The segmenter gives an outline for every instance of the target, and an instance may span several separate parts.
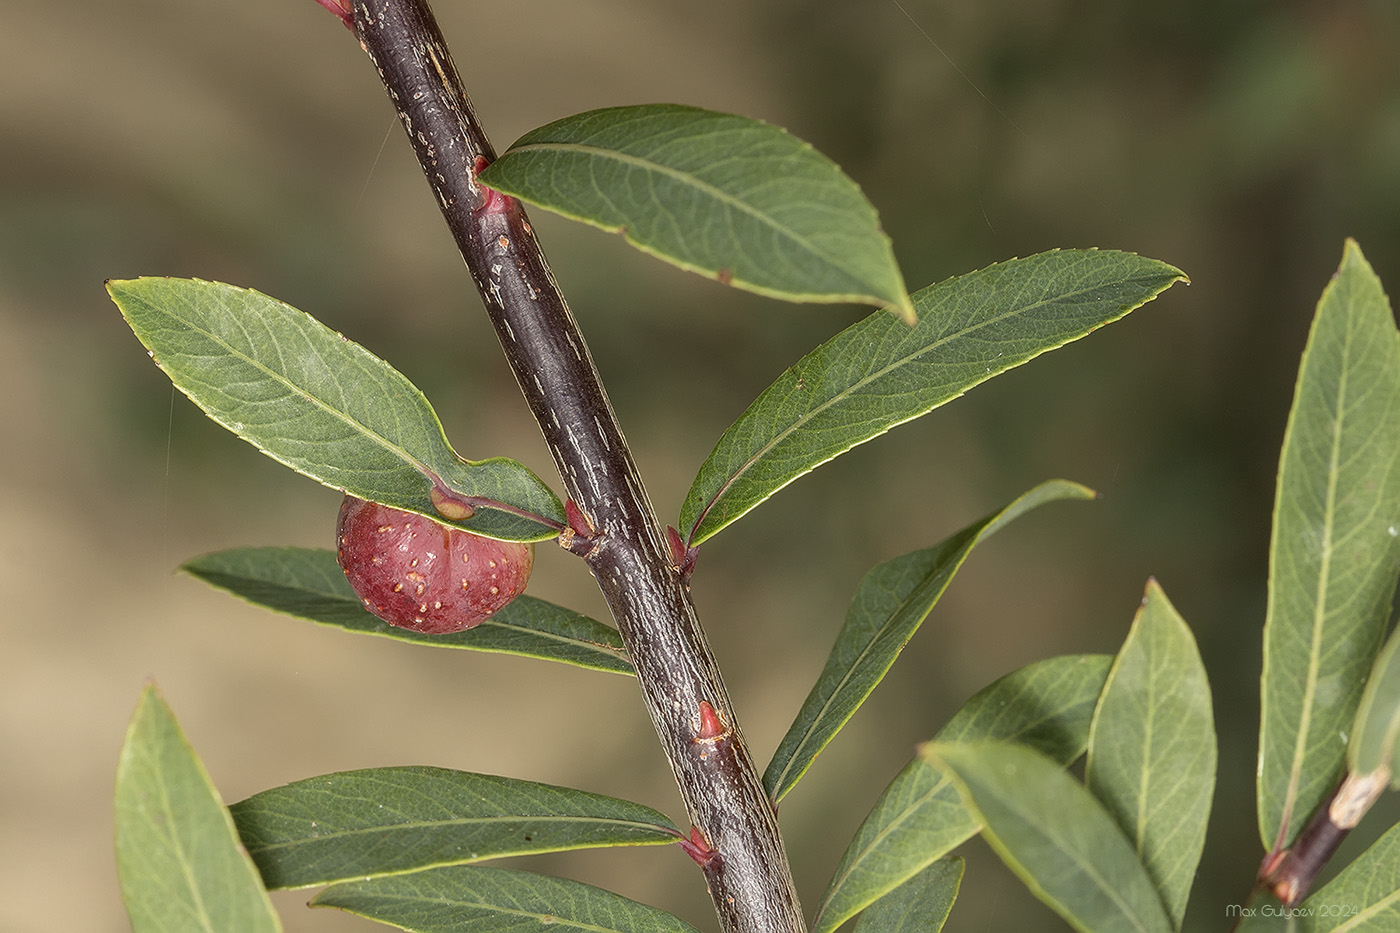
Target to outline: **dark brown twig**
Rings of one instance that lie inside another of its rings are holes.
[[[1386,767],[1367,775],[1348,775],[1333,793],[1318,809],[1290,847],[1268,857],[1260,871],[1259,884],[1267,888],[1286,906],[1293,906],[1305,897],[1316,879],[1345,838],[1379,797],[1389,783],[1390,773]]]
[[[494,158],[425,0],[355,0],[354,30],[378,69],[461,252],[478,287],[511,366],[546,439],[567,491],[589,530],[584,557],[609,604],[635,666],[645,701],[693,825],[686,849],[701,866],[724,930],[752,933],[800,933],[805,927],[773,810],[738,729],[732,707],[688,595],[685,580],[648,499],[587,348],[518,202],[478,185],[475,174]]]

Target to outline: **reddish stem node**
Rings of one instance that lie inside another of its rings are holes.
[[[1387,786],[1390,776],[1389,768],[1384,767],[1366,775],[1349,774],[1324,805],[1318,809],[1290,848],[1270,856],[1261,867],[1260,881],[1286,906],[1292,906],[1305,897],[1316,879],[1347,835],[1357,824]]]
[[[485,214],[506,213],[517,209],[518,203],[514,198],[489,187],[476,178],[490,164],[484,156],[478,155],[473,161],[473,176],[481,195],[481,203],[476,209],[476,213]]]
[[[571,498],[565,502],[565,510],[569,528],[587,540],[597,536],[597,529],[589,518]]]
[[[696,735],[696,741],[712,741],[728,734],[729,730],[711,704],[705,700],[699,704],[699,724]]]
[[[681,537],[679,532],[673,525],[666,525],[666,533],[668,546],[673,565],[681,575],[683,581],[688,581],[694,567],[698,554],[697,548],[687,546]]]
[[[691,825],[689,838],[684,838],[678,841],[678,845],[702,868],[708,865],[718,854],[712,847],[701,831],[696,826]]]
[[[349,0],[316,0],[317,3],[338,17],[347,28],[354,32],[353,12]]]
[[[602,536],[590,518],[577,505],[571,498],[565,501],[567,525],[559,534],[558,542],[562,548],[580,556],[589,557],[596,549]]]

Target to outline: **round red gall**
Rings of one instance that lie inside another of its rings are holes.
[[[368,611],[391,625],[426,634],[446,634],[474,627],[509,603],[524,590],[533,566],[533,545],[495,540],[443,525],[423,516],[345,495],[337,525],[337,558],[346,577]]]

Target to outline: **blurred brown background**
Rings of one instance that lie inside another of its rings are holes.
[[[1188,925],[1223,930],[1260,857],[1251,802],[1271,482],[1297,361],[1316,298],[1352,235],[1393,289],[1400,277],[1400,14],[1390,1],[1083,3],[1007,0],[662,4],[637,0],[440,1],[437,12],[484,121],[500,148],[532,126],[593,106],[670,100],[744,113],[788,127],[840,162],[878,204],[912,288],[1009,257],[1061,246],[1125,248],[1176,263],[1194,279],[1120,323],[1017,371],[803,479],[705,547],[693,586],[758,759],[765,761],[819,670],[857,580],[873,563],[932,543],[1046,478],[1062,475],[1102,490],[1099,503],[1053,505],[1002,533],[975,555],[887,681],[784,804],[783,819],[805,903],[813,907],[848,837],[893,774],[971,692],[1014,667],[1054,653],[1115,650],[1152,574],[1195,628],[1212,677],[1222,748],[1217,807]],[[404,763],[434,764],[562,783],[640,800],[684,818],[630,680],[518,660],[417,648],[337,633],[253,609],[171,571],[192,554],[244,544],[330,545],[338,495],[282,468],[209,423],[152,366],[101,289],[104,277],[194,275],[257,287],[312,313],[389,359],[425,389],[464,455],[515,455],[548,476],[551,468],[372,69],[343,28],[310,1],[9,0],[0,36],[0,481],[5,513],[0,558],[0,930],[126,930],[112,865],[110,787],[125,724],[145,679],[156,679],[228,801],[322,771]],[[602,234],[535,213],[558,276],[589,336],[660,512],[673,519],[694,471],[726,424],[785,366],[863,311],[772,304],[658,265]],[[700,876],[679,851],[644,849],[536,860],[539,868],[606,885],[714,928]],[[1062,929],[976,842],[951,930]],[[597,614],[605,613],[578,561],[542,546],[530,592]],[[352,917],[303,910],[298,892],[278,896],[288,931],[370,930]],[[1400,815],[1392,798],[1348,847],[1351,854]]]

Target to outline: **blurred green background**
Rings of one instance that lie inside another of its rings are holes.
[[[441,1],[437,12],[484,123],[500,148],[531,127],[589,107],[668,100],[745,113],[789,128],[840,162],[880,208],[911,287],[1045,248],[1102,246],[1137,251],[1181,266],[1193,279],[1122,322],[1012,373],[804,478],[704,547],[693,588],[758,760],[765,762],[820,668],[857,580],[873,563],[934,542],[1052,475],[1099,488],[1099,503],[1055,505],[1015,524],[977,552],[884,685],[782,807],[803,900],[813,907],[849,836],[889,779],[969,694],[1014,667],[1056,653],[1115,650],[1153,574],[1194,628],[1211,673],[1222,748],[1216,810],[1187,926],[1223,930],[1262,856],[1252,806],[1258,675],[1273,473],[1307,321],[1348,236],[1355,236],[1386,283],[1400,281],[1400,10],[1381,0],[1138,4],[1052,0],[785,0],[667,4],[634,0]],[[331,545],[338,495],[283,469],[205,420],[148,361],[101,289],[104,278],[167,273],[251,285],[308,311],[387,358],[425,389],[464,455],[512,455],[551,476],[549,462],[372,69],[341,26],[311,1],[9,0],[0,78],[0,484],[5,503],[0,568],[0,930],[126,930],[112,863],[110,785],[126,721],[146,678],[156,679],[228,800],[328,770],[414,762],[494,772],[631,797],[684,818],[630,679],[349,636],[253,609],[171,571],[193,554],[245,544]],[[601,367],[660,513],[673,519],[695,469],[728,422],[787,364],[864,311],[773,304],[658,265],[611,237],[537,213],[534,218]],[[714,928],[700,875],[679,851],[643,849],[538,859],[535,867],[610,886]],[[976,840],[951,930],[1063,929]],[[578,561],[542,545],[530,592],[598,615],[606,613]],[[303,910],[301,892],[278,896],[288,931],[370,930],[352,917]],[[1353,854],[1400,815],[1388,798],[1345,850]]]

